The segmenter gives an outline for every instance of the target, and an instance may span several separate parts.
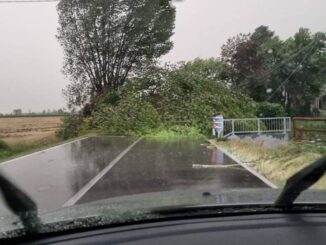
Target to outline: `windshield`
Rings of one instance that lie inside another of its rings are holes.
[[[177,0],[0,0],[0,187],[2,194],[0,201],[0,230],[5,238],[9,231],[20,231],[9,236],[21,236],[29,232],[51,232],[86,226],[82,219],[87,218],[87,226],[115,223],[127,223],[131,220],[144,220],[159,210],[169,207],[219,206],[264,205],[325,204],[326,198],[323,160],[309,168],[310,164],[326,156],[326,27],[324,21],[326,2],[322,0],[276,0],[272,1],[250,0],[215,1]],[[302,169],[308,177],[290,177]],[[308,191],[296,197],[309,186]],[[311,180],[310,175],[319,176]]]

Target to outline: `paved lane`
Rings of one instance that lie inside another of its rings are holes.
[[[83,203],[108,198],[132,194],[184,189],[213,187],[215,190],[229,188],[256,188],[268,186],[255,176],[216,149],[208,149],[207,146],[202,146],[203,140],[182,139],[178,140],[164,140],[156,138],[146,138],[142,139],[121,137],[92,137],[46,150],[38,153],[11,161],[0,165],[0,169],[33,198],[42,212],[58,209],[72,200],[69,205],[76,203]],[[0,203],[0,214],[3,207]]]
[[[202,140],[193,140],[187,139],[170,141],[152,138],[146,138],[141,141],[127,154],[102,178],[80,199],[78,203],[83,203],[113,197],[139,193],[144,193],[160,191],[165,191],[178,189],[201,188],[208,186],[218,189],[233,188],[251,188],[268,187],[266,184],[219,151],[215,149],[209,149],[205,146],[201,146]],[[204,166],[204,168],[199,167]]]
[[[104,168],[122,151],[136,140],[136,138],[112,137],[92,137],[46,150],[38,153],[5,163],[0,164],[0,169],[37,202],[39,208],[44,211],[49,210],[56,209],[60,207],[81,188],[85,185]]]

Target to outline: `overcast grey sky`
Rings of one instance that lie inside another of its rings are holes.
[[[61,73],[62,62],[63,58],[62,51],[55,37],[57,25],[56,3],[23,3],[19,4],[0,4],[0,112],[7,113],[18,107],[26,112],[30,109],[34,111],[41,111],[45,109],[56,109],[66,106],[61,91],[70,82]],[[306,27],[315,32],[326,30],[325,22],[326,0],[204,0],[185,0],[180,3],[176,3],[177,9],[176,29],[173,37],[174,49],[167,55],[162,58],[163,61],[175,62],[183,60],[190,60],[198,57],[205,58],[218,56],[220,52],[220,47],[228,38],[241,32],[245,33],[252,32],[258,25],[267,25],[282,38],[286,38],[292,35],[301,27]]]

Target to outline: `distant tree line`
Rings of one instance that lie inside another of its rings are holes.
[[[0,117],[20,117],[37,116],[57,116],[64,115],[66,112],[62,109],[61,109],[55,110],[57,109],[49,110],[51,109],[44,110],[41,112],[33,112],[31,111],[27,112],[23,112],[23,110],[21,109],[16,109],[11,113],[0,113]]]
[[[326,37],[325,33],[320,32],[313,34],[307,29],[302,28],[293,36],[283,41],[272,31],[266,26],[260,26],[251,34],[240,34],[229,39],[226,44],[222,46],[221,58],[222,62],[226,64],[228,68],[226,81],[232,89],[236,89],[248,95],[258,102],[272,102],[281,103],[289,115],[310,115],[312,111],[311,105],[313,100],[320,95],[322,89],[326,84]]]

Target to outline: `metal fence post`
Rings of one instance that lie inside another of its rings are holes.
[[[284,134],[286,134],[287,128],[286,118],[284,116],[283,121],[283,130]]]
[[[234,123],[234,119],[232,119],[232,135],[234,135],[235,127]]]
[[[261,134],[260,119],[258,117],[257,121],[258,125],[258,134]]]
[[[294,140],[297,140],[296,129],[296,123],[295,118],[292,118],[292,124],[293,136]]]

